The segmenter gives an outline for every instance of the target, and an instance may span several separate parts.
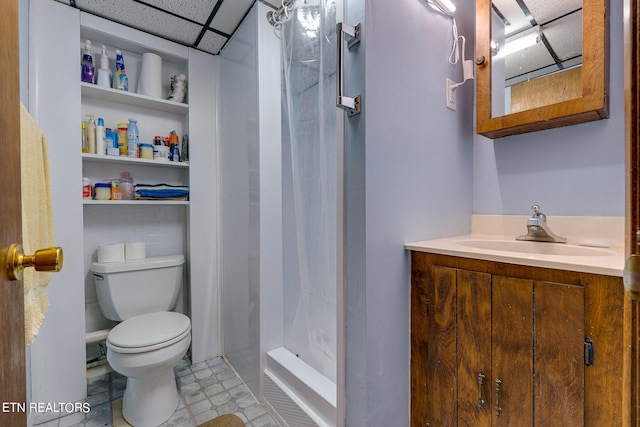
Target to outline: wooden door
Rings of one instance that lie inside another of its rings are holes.
[[[640,72],[640,3],[636,0],[624,0],[624,38],[625,48],[624,63],[625,97],[626,186],[626,250],[627,256],[638,252],[638,244],[636,232],[640,227]],[[631,408],[629,415],[631,425],[640,425],[640,301],[633,301],[630,308],[631,330],[630,386],[631,390],[630,396]]]
[[[20,149],[19,70],[18,21],[18,0],[10,0],[3,3],[3,8],[0,18],[0,73],[0,145],[2,149],[2,163],[0,170],[0,258],[3,258],[7,247],[12,243],[20,243],[22,239],[21,226],[20,159]],[[4,273],[4,268],[0,267],[0,323],[0,400],[3,404],[24,403],[26,399],[25,351],[24,330],[24,309],[22,281],[9,281]],[[26,425],[26,413],[19,410],[8,410],[0,410],[0,425],[17,427]],[[0,266],[5,266],[3,261]]]
[[[491,425],[491,415],[493,408],[491,346],[491,274],[461,270],[457,271],[457,305],[458,359],[457,363],[458,379],[458,426],[483,427]]]
[[[457,417],[456,330],[456,269],[436,266],[426,264],[423,257],[412,257],[411,324],[411,427],[438,426],[455,426]]]
[[[492,317],[492,374],[490,386],[493,394],[492,425],[510,427],[531,426],[533,419],[532,396],[533,362],[532,340],[533,326],[533,283],[529,280],[498,276],[492,276],[492,301],[491,305]]]
[[[584,287],[546,282],[534,282],[534,369],[535,373],[534,388],[534,426],[541,426],[585,426],[585,369],[584,348],[586,315],[585,310],[585,292]]]

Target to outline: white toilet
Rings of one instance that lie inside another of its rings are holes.
[[[178,406],[179,398],[173,369],[186,353],[191,341],[191,320],[185,315],[169,311],[174,308],[181,288],[184,259],[181,255],[108,263],[93,262],[91,269],[95,280],[98,301],[105,318],[121,322],[112,329],[107,338],[107,360],[114,370],[128,378],[123,401],[123,417],[135,427],[158,426],[169,418]]]

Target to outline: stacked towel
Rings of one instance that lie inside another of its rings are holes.
[[[20,128],[21,132],[21,178],[22,200],[22,220],[23,248],[25,253],[33,254],[36,250],[52,246],[54,242],[53,233],[53,212],[50,181],[49,158],[46,138],[25,107],[21,104]],[[23,273],[24,285],[25,325],[25,341],[28,346],[34,341],[49,305],[46,288],[52,274],[48,272],[38,272],[33,268],[26,268]]]
[[[177,186],[166,184],[158,184],[154,185],[144,184],[137,184],[135,187],[135,199],[142,200],[188,200],[189,194],[189,190],[187,186]]]

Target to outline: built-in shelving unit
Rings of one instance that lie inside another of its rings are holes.
[[[81,82],[81,93],[83,97],[90,98],[94,98],[99,100],[116,102],[121,104],[135,107],[139,107],[161,111],[169,113],[187,115],[189,107],[188,104],[181,103],[148,96],[131,92],[127,92],[99,86],[88,83]]]
[[[112,206],[125,205],[187,205],[190,203],[188,201],[166,200],[83,200],[83,205],[108,205]]]
[[[98,163],[100,162],[127,165],[138,165],[153,166],[163,168],[189,168],[189,162],[178,162],[154,160],[138,158],[133,158],[121,156],[112,156],[102,155],[83,153],[82,157],[85,162],[94,162]]]

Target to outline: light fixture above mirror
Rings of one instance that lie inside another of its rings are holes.
[[[454,4],[451,0],[427,0],[427,2],[431,7],[440,12],[444,14],[452,17],[456,10],[456,6]]]

